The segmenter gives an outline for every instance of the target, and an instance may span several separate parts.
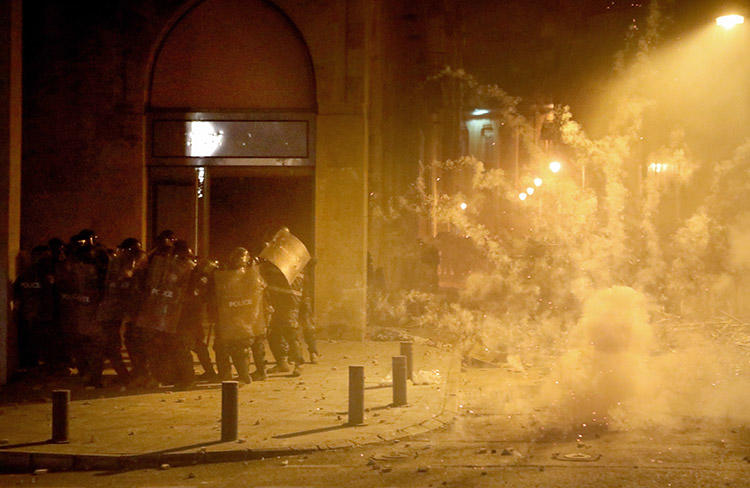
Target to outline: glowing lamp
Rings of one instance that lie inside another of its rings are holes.
[[[526,193],[530,196],[531,195],[533,195],[534,191],[535,191],[533,187],[529,187],[526,189]]]
[[[726,30],[730,30],[736,26],[744,23],[744,16],[736,14],[728,15],[721,16],[716,18],[716,24]]]
[[[463,202],[459,205],[462,210],[466,210],[467,206],[467,203]]]
[[[562,165],[559,161],[553,161],[549,163],[549,167],[550,171],[554,173],[558,173],[561,169]]]
[[[489,110],[485,109],[481,109],[477,108],[478,109],[474,109],[472,113],[473,116],[478,116],[485,115],[489,113]]]
[[[527,194],[525,192],[521,192],[518,197],[519,197],[520,200],[523,201],[527,198]]]
[[[541,178],[537,177],[538,178],[534,178],[533,182],[536,187],[538,187],[542,185],[543,181]]]

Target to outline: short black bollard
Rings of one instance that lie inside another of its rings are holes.
[[[56,443],[69,443],[69,412],[70,390],[53,390],[52,401],[52,437],[51,442]]]
[[[413,342],[400,342],[400,355],[406,357],[406,368],[407,378],[413,381]]]
[[[222,381],[222,406],[221,429],[221,441],[232,441],[237,440],[238,436],[238,381]]]
[[[397,356],[392,358],[393,395],[393,406],[403,406],[407,404],[407,358],[404,356]]]
[[[349,394],[348,425],[358,425],[364,423],[364,366],[349,366]]]

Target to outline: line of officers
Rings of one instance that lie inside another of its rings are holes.
[[[32,250],[31,264],[22,271],[14,285],[14,309],[17,315],[22,366],[33,367],[43,363],[52,372],[66,372],[75,367],[88,386],[101,387],[104,362],[110,361],[120,383],[140,387],[153,387],[163,383],[185,388],[197,380],[231,380],[233,365],[240,380],[246,383],[265,379],[267,373],[286,372],[299,376],[304,360],[301,341],[305,341],[312,363],[318,355],[312,311],[311,273],[314,259],[289,282],[274,264],[262,258],[253,258],[244,247],[235,248],[224,263],[196,257],[185,241],[177,239],[172,231],[161,231],[153,250],[146,254],[137,238],[127,238],[114,250],[105,249],[92,230],[82,230],[65,245],[57,238]],[[273,368],[266,370],[265,351],[266,340],[276,362]],[[204,370],[201,376],[195,377],[192,352],[196,354]],[[216,371],[211,360],[208,344],[213,331]],[[123,341],[130,360],[130,369],[126,366],[122,352]],[[251,355],[256,369],[249,373]],[[204,317],[208,318],[208,332],[204,326]]]

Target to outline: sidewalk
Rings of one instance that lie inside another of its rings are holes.
[[[322,354],[318,364],[306,364],[302,376],[272,375],[265,381],[241,386],[239,390],[239,440],[230,442],[220,442],[221,386],[217,383],[200,383],[188,391],[176,391],[172,388],[134,392],[114,387],[94,391],[77,388],[71,392],[69,444],[54,444],[47,442],[51,435],[51,390],[70,387],[71,379],[34,383],[30,378],[3,388],[0,396],[0,471],[65,470],[101,469],[110,470],[243,460],[325,449],[334,449],[383,442],[440,428],[452,419],[455,413],[454,379],[459,372],[459,364],[454,354],[426,345],[414,344],[414,370],[416,378],[423,376],[428,384],[408,384],[408,406],[392,408],[392,391],[390,384],[391,357],[399,354],[399,342],[368,342],[322,341],[318,344]],[[360,426],[347,426],[348,365],[365,365],[365,424]]]

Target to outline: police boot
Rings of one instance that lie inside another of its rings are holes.
[[[312,364],[317,364],[318,362],[318,358],[320,357],[320,353],[317,350],[313,349],[309,349],[309,358],[310,358],[309,362]]]
[[[276,365],[268,370],[268,373],[283,373],[290,372],[291,370],[290,366],[286,359],[287,358],[281,358],[277,360]]]
[[[302,371],[302,367],[301,363],[295,363],[294,368],[293,372],[292,370],[292,375],[293,377],[297,377],[301,375]]]
[[[251,378],[255,381],[261,381],[267,378],[266,372],[265,351],[265,345],[264,341],[256,339],[251,345],[251,348],[253,359],[255,366],[255,371],[251,373]]]
[[[263,381],[267,379],[267,375],[265,371],[256,369],[256,370],[251,373],[250,376],[253,381]]]

